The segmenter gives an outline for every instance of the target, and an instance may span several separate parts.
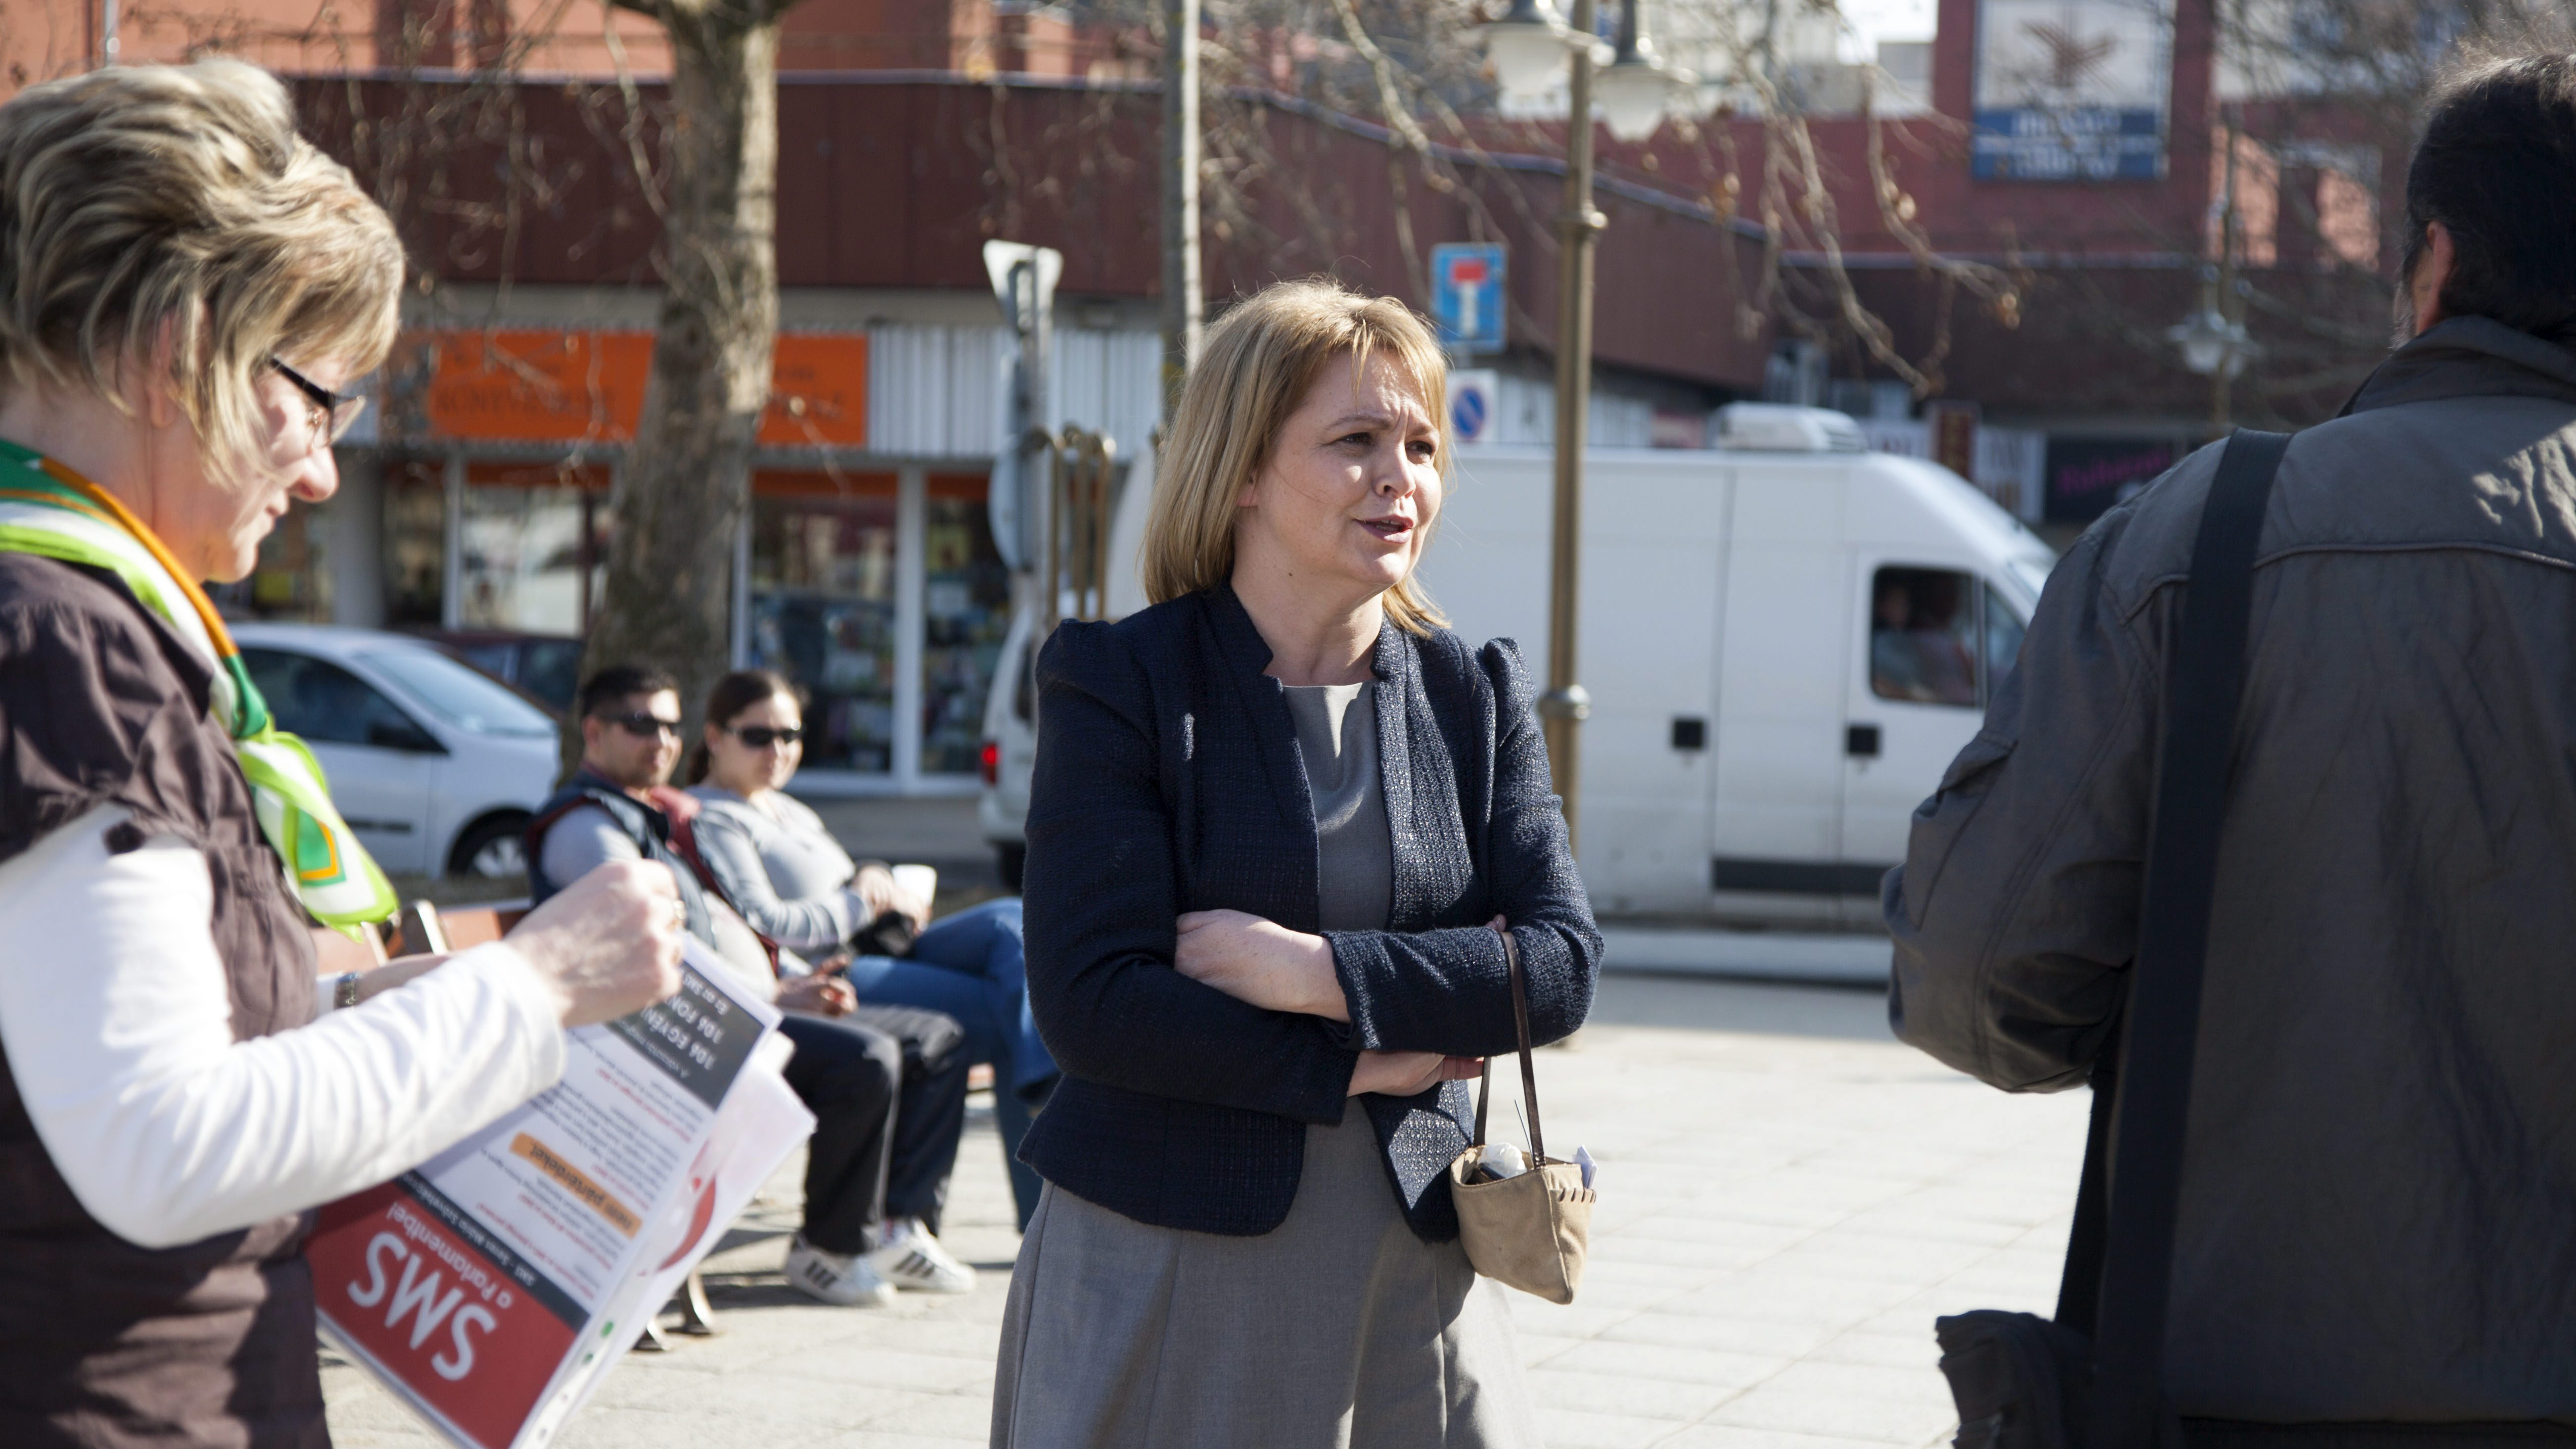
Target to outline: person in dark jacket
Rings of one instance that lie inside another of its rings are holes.
[[[1428,330],[1401,304],[1302,281],[1242,301],[1211,331],[1167,436],[1142,558],[1151,607],[1116,624],[1066,624],[1044,648],[1024,899],[1030,1000],[1063,1077],[1023,1150],[1047,1182],[1011,1283],[995,1396],[995,1446],[1501,1446],[1535,1442],[1506,1309],[1466,1262],[1443,1171],[1468,1142],[1466,1075],[1516,1041],[1502,930],[1519,944],[1536,1040],[1567,1036],[1588,1011],[1602,947],[1567,842],[1518,648],[1500,639],[1476,649],[1450,633],[1411,577],[1437,513],[1448,455],[1438,424],[1444,367]]]
[[[2408,176],[2400,313],[2408,337],[2337,418],[2298,435],[2282,463],[2256,552],[2247,670],[2219,856],[2185,1152],[2162,1389],[2188,1424],[2341,1425],[2301,1443],[2362,1443],[2369,1425],[2402,1422],[2409,1443],[2576,1436],[2576,1078],[2567,1047],[2576,1040],[2576,519],[2576,55],[2543,53],[2470,68],[2437,94]],[[1916,815],[1906,862],[1885,881],[1885,919],[1897,942],[1891,1016],[1901,1038],[1998,1087],[2039,1092],[2082,1084],[2118,1030],[2138,918],[2157,736],[2195,531],[2219,453],[2211,446],[2103,518],[2058,566],[1987,723]]]

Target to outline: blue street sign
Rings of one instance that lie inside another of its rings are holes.
[[[1445,243],[1434,246],[1431,256],[1432,312],[1443,343],[1457,356],[1502,350],[1505,344],[1505,315],[1506,249],[1502,243]]]

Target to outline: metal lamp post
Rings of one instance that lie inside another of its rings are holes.
[[[1597,42],[1595,0],[1572,0],[1570,23],[1559,21],[1545,0],[1515,0],[1505,18],[1478,28],[1503,90],[1520,95],[1544,93],[1563,70],[1568,98],[1567,169],[1560,229],[1559,314],[1555,354],[1556,423],[1551,567],[1548,691],[1538,702],[1555,785],[1563,803],[1571,847],[1579,841],[1579,723],[1589,715],[1589,696],[1576,679],[1582,476],[1588,417],[1595,243],[1607,219],[1593,204],[1593,117]],[[1677,78],[1651,59],[1638,35],[1637,0],[1625,0],[1617,57],[1606,80],[1618,78],[1600,99],[1617,110],[1618,133],[1626,140],[1651,136]]]
[[[2201,305],[2195,313],[2167,331],[2166,336],[2180,351],[2187,369],[2212,378],[2211,420],[2214,433],[2224,435],[2230,428],[2231,385],[2236,375],[2262,351],[2233,309],[2236,299],[2237,218],[2234,203],[2236,151],[2236,131],[2231,123],[2222,131],[2226,152],[2221,195],[2217,206],[2218,258],[2203,269]]]

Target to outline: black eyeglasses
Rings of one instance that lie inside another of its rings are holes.
[[[638,738],[666,736],[676,739],[680,732],[680,720],[659,717],[648,712],[639,711],[621,715],[605,715],[600,717]]]
[[[338,393],[322,387],[272,355],[269,364],[305,396],[313,410],[310,419],[313,428],[315,449],[340,441],[363,411],[369,399],[362,395]]]
[[[775,744],[794,744],[800,741],[804,732],[800,727],[747,726],[728,730],[746,745],[755,749],[763,749]]]

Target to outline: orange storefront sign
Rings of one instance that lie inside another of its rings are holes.
[[[433,333],[419,340],[435,353],[425,410],[432,434],[439,438],[484,441],[630,442],[636,432],[650,369],[653,335],[636,331],[509,330]],[[775,343],[771,397],[757,436],[762,445],[863,447],[867,440],[867,338],[863,335],[788,334]]]

